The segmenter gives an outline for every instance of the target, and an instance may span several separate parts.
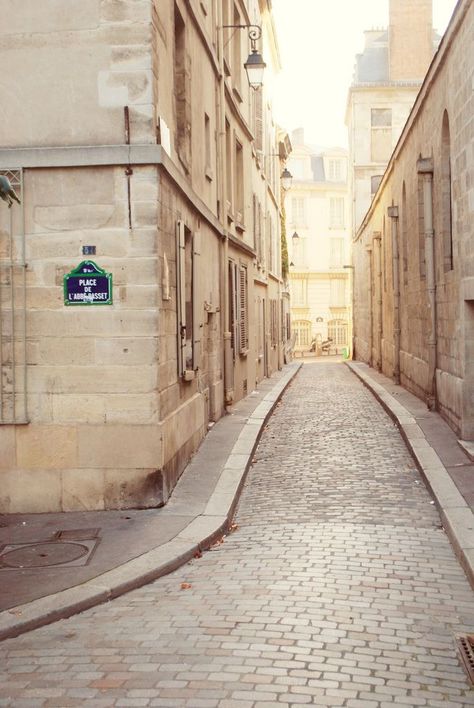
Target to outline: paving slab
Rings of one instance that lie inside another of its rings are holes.
[[[230,533],[220,542],[171,573],[119,597],[0,644],[0,705],[15,708],[23,706],[157,706],[185,708],[264,708],[301,705],[355,708],[389,708],[394,706],[473,707],[474,693],[457,650],[457,639],[474,633],[474,595],[442,525],[446,526],[394,420],[346,365],[306,361],[265,425],[246,478]],[[448,509],[449,521],[465,523],[464,515]]]
[[[397,424],[414,459],[438,507],[447,534],[472,586],[474,587],[474,466],[469,451],[473,448],[473,444],[458,440],[454,432],[438,413],[427,409],[418,398],[366,364],[354,361],[345,363],[372,392]]]
[[[301,363],[292,363],[262,382],[259,387],[210,428],[209,432],[183,473],[167,505],[157,509],[5,515],[0,515],[0,639],[13,636],[90,607],[157,578],[175,569],[226,533],[255,447],[268,418],[283,393],[301,367]],[[67,564],[67,554],[76,551],[84,555]],[[8,563],[16,565],[34,563],[36,567],[11,567]]]

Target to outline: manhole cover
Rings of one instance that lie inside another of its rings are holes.
[[[457,638],[457,646],[466,672],[472,684],[474,684],[474,635],[465,635]]]
[[[15,568],[29,568],[55,566],[76,561],[90,552],[90,548],[86,545],[78,543],[43,542],[39,543],[26,545],[7,550],[0,556],[0,562],[4,567]]]

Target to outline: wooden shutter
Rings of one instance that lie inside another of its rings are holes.
[[[178,221],[176,227],[176,249],[177,301],[177,343],[178,375],[183,376],[185,370],[186,356],[186,304],[185,271],[185,225],[183,221]]]
[[[255,112],[255,146],[257,151],[263,152],[264,147],[263,143],[264,131],[263,99],[262,91],[253,91],[254,98]]]
[[[240,343],[239,331],[238,308],[238,301],[237,278],[236,272],[237,266],[233,261],[229,261],[229,314],[231,337],[231,346],[233,353],[233,357],[235,360],[235,355]]]
[[[199,231],[193,234],[193,259],[192,264],[193,290],[192,294],[193,310],[193,370],[197,370],[201,364],[201,343],[203,327],[202,317],[203,309],[203,305],[201,295],[200,263],[201,247],[201,235]]]
[[[240,266],[239,273],[239,318],[240,340],[240,353],[243,354],[247,352],[249,339],[248,334],[248,305],[247,282],[247,270],[246,266]]]

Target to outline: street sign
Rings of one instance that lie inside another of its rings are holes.
[[[68,306],[73,305],[112,305],[112,274],[106,272],[100,268],[92,261],[82,261],[79,266],[64,276],[64,304]]]

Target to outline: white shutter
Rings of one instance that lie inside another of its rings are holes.
[[[244,266],[240,266],[239,273],[239,313],[240,335],[240,346],[239,350],[241,354],[247,353],[248,347],[248,306],[247,283],[247,268]]]
[[[203,305],[201,295],[200,265],[201,245],[201,236],[200,232],[195,232],[193,238],[193,260],[192,264],[193,274],[193,290],[192,294],[193,302],[193,369],[196,370],[201,366],[201,345],[203,326],[202,318],[203,310]]]
[[[183,376],[185,370],[186,356],[186,310],[185,287],[185,226],[183,221],[178,221],[176,228],[176,257],[177,289],[177,325],[178,367],[178,375]]]

